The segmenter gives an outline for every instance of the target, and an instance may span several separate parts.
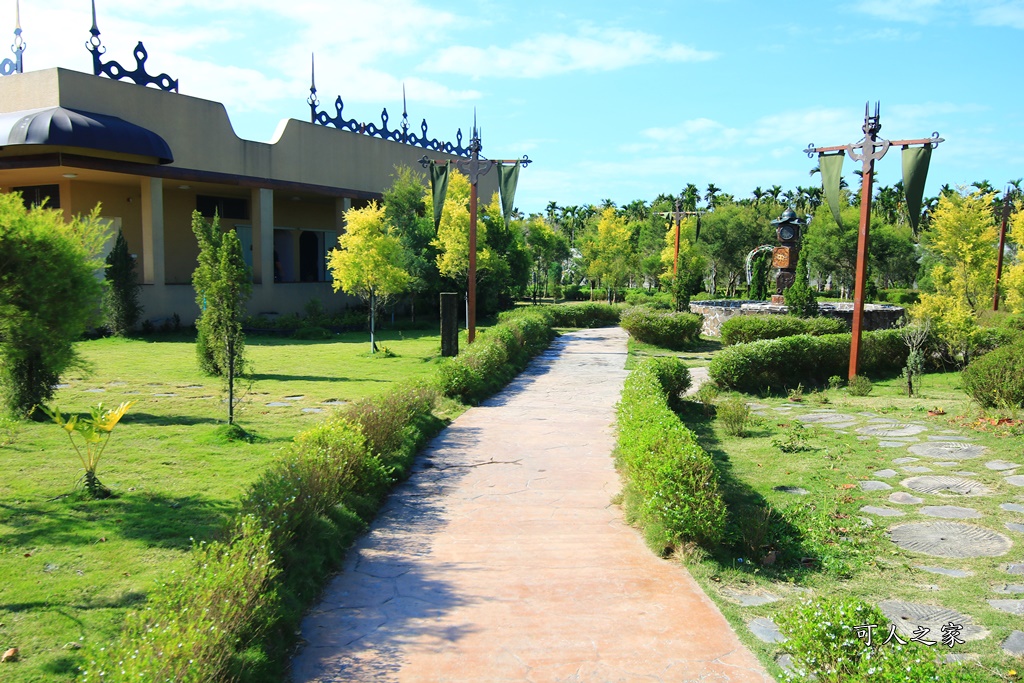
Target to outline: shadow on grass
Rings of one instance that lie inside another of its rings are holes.
[[[55,502],[17,506],[2,505],[6,513],[1,517],[14,530],[5,535],[5,542],[16,547],[92,545],[112,536],[140,541],[149,546],[186,550],[191,544],[191,538],[206,540],[214,537],[237,511],[236,505],[192,495],[177,497],[159,494],[125,493],[117,497],[100,500],[83,499],[76,495]]]
[[[217,418],[179,415],[162,415],[140,412],[129,412],[121,420],[121,424],[134,424],[158,426],[192,426],[202,424],[220,424],[223,420]]]
[[[773,508],[765,498],[735,474],[729,455],[723,448],[713,429],[714,416],[706,411],[702,404],[690,401],[683,401],[676,412],[685,425],[696,434],[701,447],[711,455],[719,475],[721,490],[728,512],[727,529],[722,543],[709,555],[722,569],[735,567],[738,557],[754,561],[761,574],[770,579],[791,577],[794,571],[818,571],[821,564],[809,549],[803,530]],[[766,567],[760,563],[774,551],[775,562]]]
[[[382,383],[388,383],[393,380],[376,379],[359,377],[355,378],[325,376],[276,374],[272,373],[255,373],[248,378],[254,381],[279,381],[284,382],[297,381],[320,382],[345,382],[352,381]]]

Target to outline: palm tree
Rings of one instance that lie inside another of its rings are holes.
[[[721,192],[721,188],[717,187],[714,183],[709,183],[704,197],[709,209],[713,209],[716,203],[716,195]]]
[[[755,205],[759,205],[760,201],[766,194],[760,186],[756,186],[752,193],[754,200]]]
[[[623,215],[628,221],[635,222],[645,221],[648,217],[650,213],[650,208],[645,201],[641,199],[637,199],[624,206],[621,211]]]
[[[767,195],[771,197],[772,200],[775,204],[779,203],[780,196],[783,190],[782,186],[775,184],[767,191]]]
[[[697,186],[691,183],[688,183],[684,189],[680,194],[680,200],[684,211],[697,211],[697,204],[700,199],[700,192]]]
[[[559,208],[555,201],[549,201],[546,208],[546,212],[549,223],[554,223],[556,214]]]

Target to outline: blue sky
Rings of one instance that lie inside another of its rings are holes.
[[[149,53],[149,71],[178,77],[182,93],[223,102],[240,137],[269,142],[282,118],[308,119],[309,53],[316,52],[318,91],[323,104],[342,96],[347,117],[376,122],[387,106],[393,127],[400,118],[404,83],[412,126],[427,118],[432,136],[453,141],[457,127],[468,133],[475,107],[483,133],[484,154],[496,159],[529,155],[536,162],[522,173],[516,205],[525,212],[542,211],[550,200],[565,205],[654,198],[659,193],[677,193],[689,181],[704,189],[710,181],[736,196],[749,196],[754,187],[809,185],[819,181],[807,174],[816,163],[800,152],[811,142],[824,146],[858,141],[865,101],[881,100],[882,136],[892,139],[927,137],[936,130],[947,140],[934,154],[926,194],[935,194],[942,182],[956,185],[986,179],[998,187],[1024,175],[1024,101],[1017,73],[1024,58],[1024,0],[859,0],[779,2],[728,0],[543,2],[531,0],[450,3],[433,0],[162,0],[97,0],[98,23],[109,57],[131,65],[134,43],[143,39]],[[84,45],[91,22],[89,0],[20,0],[27,71],[57,66],[89,72],[92,63]],[[899,181],[900,161],[895,151],[877,164],[880,183]],[[1,0],[0,31],[14,22],[15,0]],[[848,161],[844,173],[852,184],[855,163]]]

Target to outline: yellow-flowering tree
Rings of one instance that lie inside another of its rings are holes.
[[[1010,240],[1017,246],[1017,258],[1015,263],[1006,264],[1000,284],[1001,292],[1005,294],[1007,308],[1013,313],[1024,313],[1024,206],[1018,204],[1013,215],[1009,236]]]
[[[706,264],[706,259],[691,244],[688,239],[680,237],[678,261],[678,273],[675,273],[675,224],[670,224],[665,233],[665,246],[661,253],[660,257],[662,268],[661,279],[663,283],[667,285],[672,293],[675,310],[680,311],[688,311],[690,298],[696,288],[700,286],[701,280]]]
[[[602,285],[608,287],[610,303],[613,297],[613,288],[620,286],[637,267],[637,256],[631,245],[631,233],[624,218],[618,215],[614,207],[607,207],[602,213],[594,236],[583,243],[584,256],[589,263],[587,270],[589,277],[600,280]]]
[[[469,204],[471,187],[468,178],[460,172],[450,173],[448,188],[441,219],[436,236],[431,243],[438,251],[437,264],[440,275],[460,282],[468,276],[469,256],[469,229],[470,221]],[[490,268],[493,255],[487,244],[486,221],[477,220],[477,272],[485,271]],[[428,215],[433,215],[433,200],[429,188],[424,196]],[[481,206],[478,210],[482,214],[486,208]]]
[[[346,231],[339,237],[339,247],[330,252],[328,266],[332,274],[334,291],[341,289],[347,293],[356,295],[369,302],[371,354],[377,351],[374,338],[376,307],[388,297],[405,291],[413,279],[404,267],[409,260],[405,248],[391,225],[386,222],[383,207],[372,201],[367,207],[349,210],[345,213]]]
[[[975,313],[985,308],[993,292],[996,260],[997,229],[991,209],[992,194],[968,193],[962,191],[943,194],[935,210],[925,244],[937,261],[930,274],[935,288],[935,293],[922,293],[920,304],[913,309],[914,318],[929,319],[938,338],[947,345],[952,355],[967,362],[978,335]]]

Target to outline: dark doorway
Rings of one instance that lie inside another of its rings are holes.
[[[303,282],[315,282],[319,280],[319,268],[321,260],[318,235],[315,232],[305,231],[300,234],[299,241],[299,279]]]

